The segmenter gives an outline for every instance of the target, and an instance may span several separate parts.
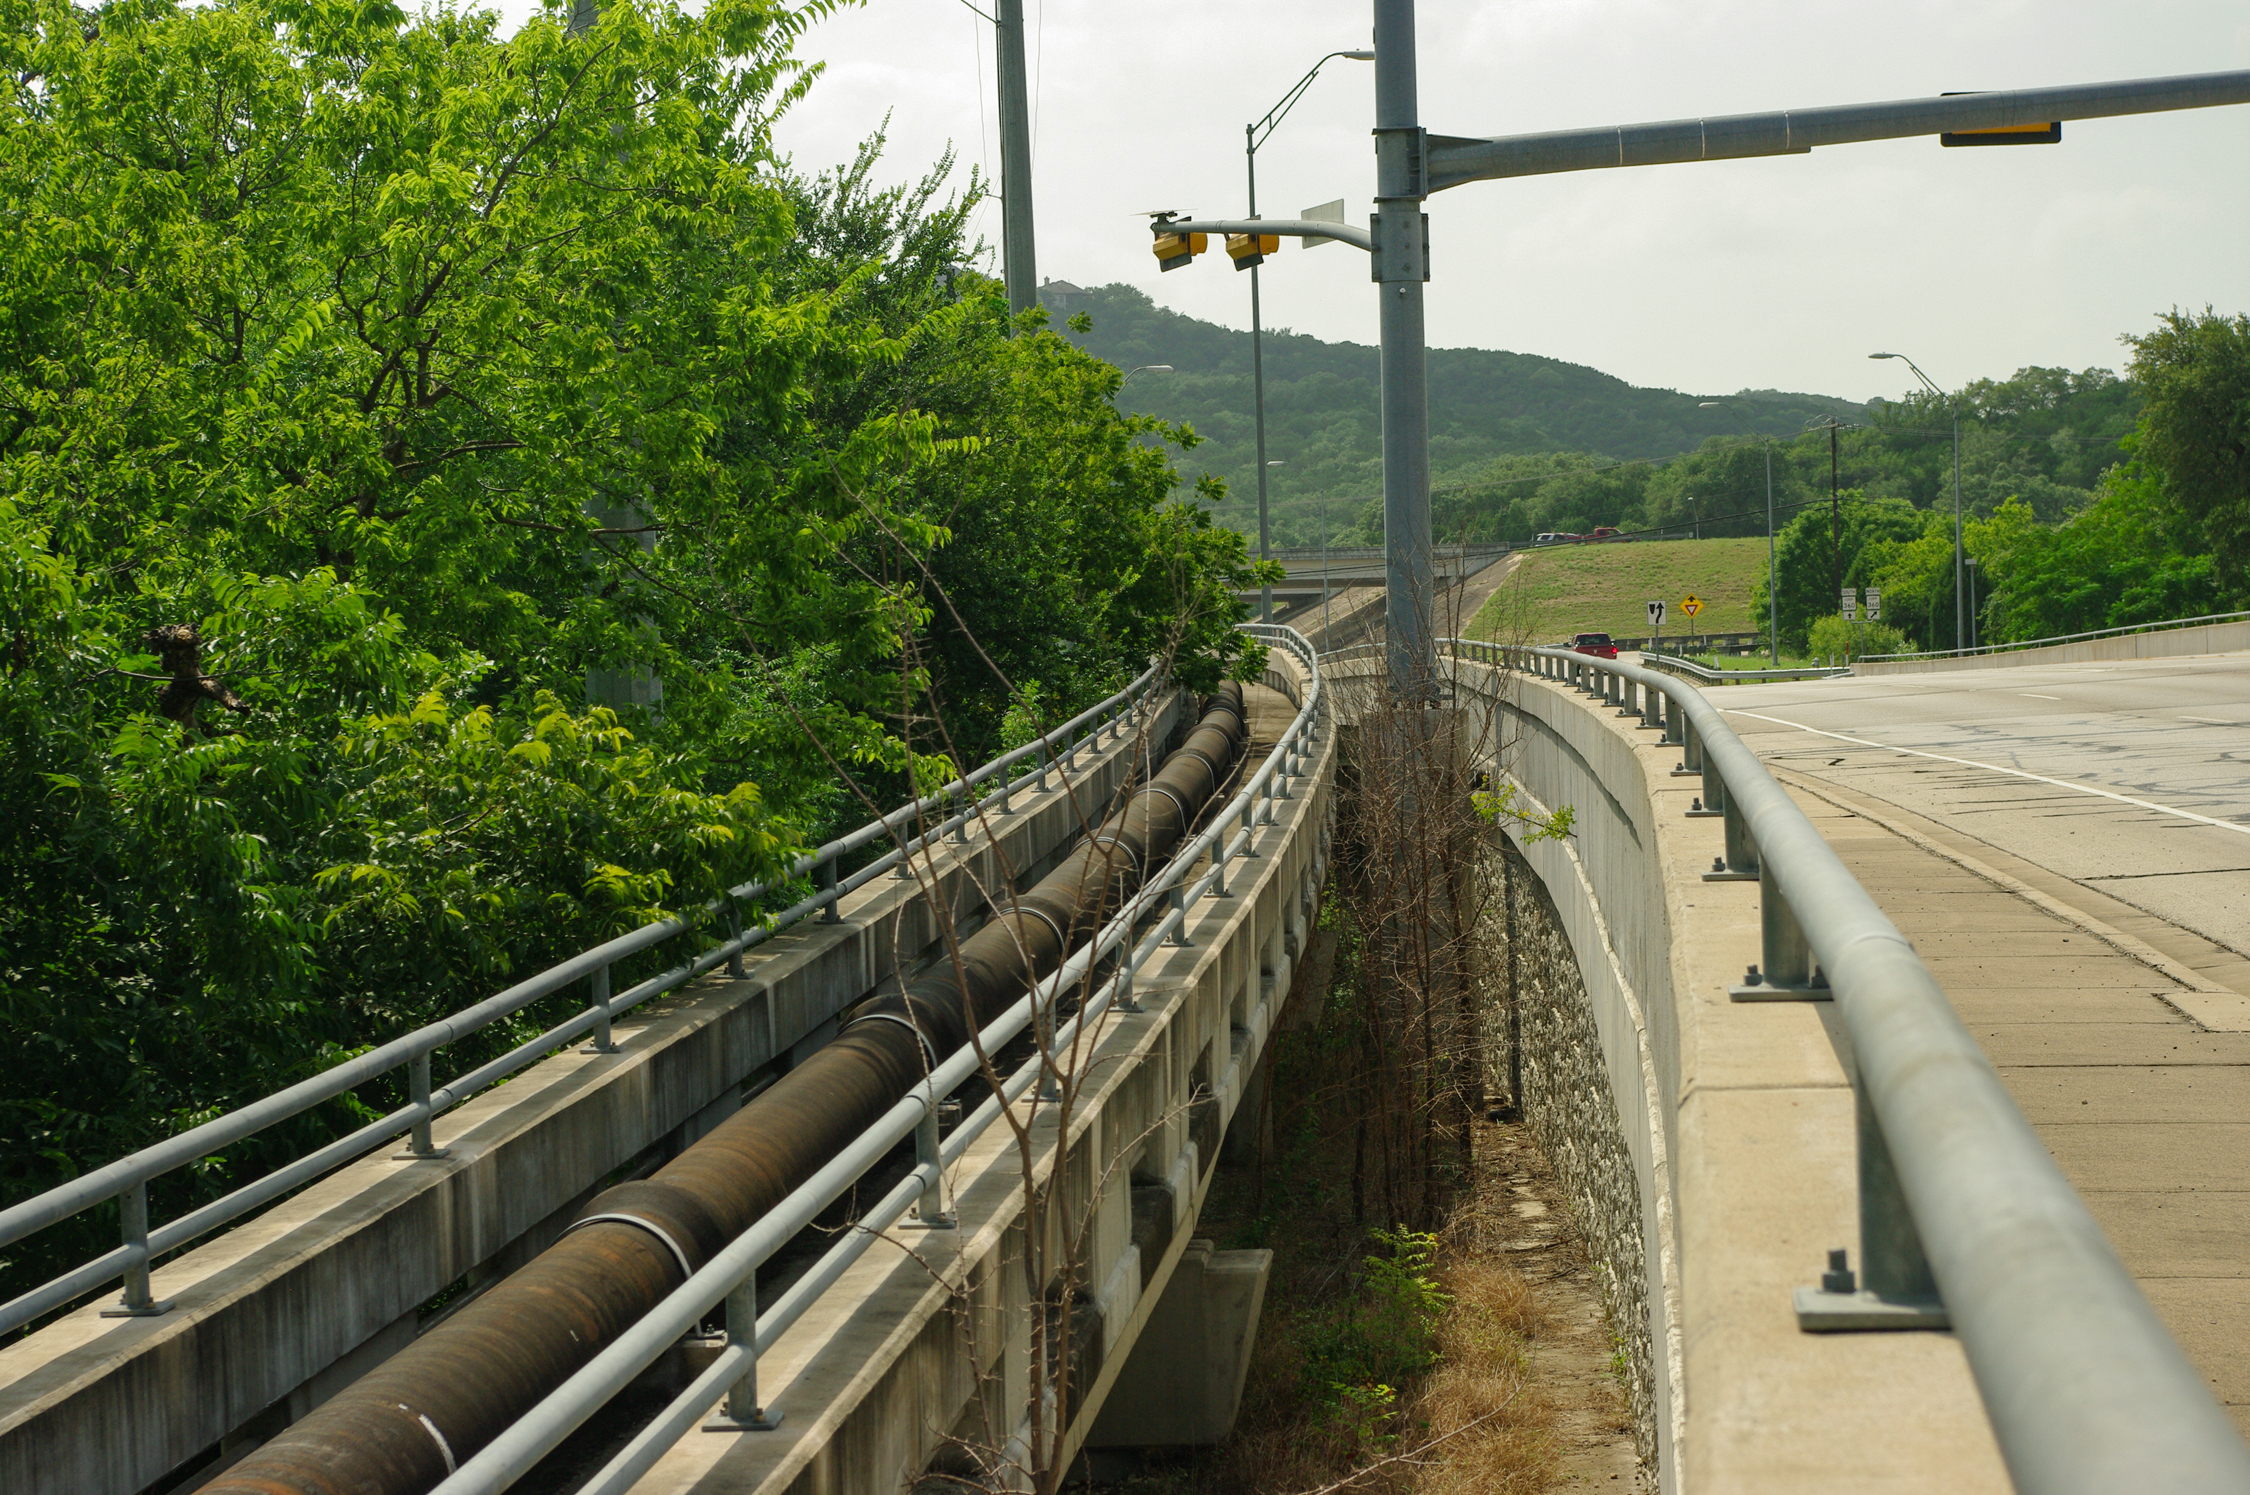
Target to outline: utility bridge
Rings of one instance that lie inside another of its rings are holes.
[[[808,857],[792,881],[609,943],[283,1095],[0,1213],[0,1242],[119,1200],[120,1248],[0,1311],[35,1330],[0,1350],[0,1489],[12,1491],[893,1491],[945,1472],[1007,1487],[1095,1448],[1211,1443],[1230,1423],[1263,1293],[1264,1253],[1217,1251],[1196,1226],[1218,1157],[1255,1145],[1262,1055],[1293,1009],[1353,720],[1383,701],[1382,662],[1252,625],[1272,645],[1268,675],[1237,698],[1198,700],[1153,674],[1051,735]],[[2242,790],[2172,716],[2250,731],[2250,670],[2228,656],[1874,675],[1705,691],[1645,664],[1454,640],[1438,661],[1427,742],[1577,822],[1569,839],[1494,847],[1508,958],[1488,983],[1492,1073],[1558,1161],[1605,1281],[1648,1471],[1664,1491],[2248,1489],[2250,1020],[2237,931]],[[190,1217],[150,1219],[148,1183],[339,1091],[398,1070],[405,1108]],[[838,1107],[887,1052],[906,1054],[906,1073],[803,1160],[729,1143],[755,1115],[789,1138]],[[950,1044],[933,993],[1010,929],[1023,967]],[[682,1203],[712,1147],[769,1202],[731,1235]],[[498,1020],[570,992],[585,1001],[515,1048],[471,1045]],[[1051,899],[1063,868],[1101,866],[1101,918],[1085,925]],[[2141,745],[2132,783],[2093,741],[2100,730]],[[610,1275],[542,1277],[573,1251]],[[443,1085],[452,1045],[478,1058]]]

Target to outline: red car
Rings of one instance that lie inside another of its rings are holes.
[[[1614,659],[1618,657],[1618,651],[1610,635],[1599,632],[1577,633],[1570,647],[1577,652],[1585,653],[1593,656]]]

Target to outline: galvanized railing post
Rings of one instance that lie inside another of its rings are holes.
[[[591,977],[591,1002],[597,1013],[595,1040],[581,1051],[592,1053],[615,1053],[618,1049],[612,1038],[611,989],[611,966],[604,964]]]
[[[1038,765],[1036,784],[1037,791],[1043,793],[1049,789],[1048,779],[1052,755],[1052,745],[1051,738],[1043,738],[1038,745],[1036,756]]]
[[[730,893],[725,899],[729,941],[735,947],[730,950],[727,967],[730,979],[741,980],[745,973],[741,946],[742,932],[739,905]]]
[[[1724,819],[1724,855],[1714,861],[1713,869],[1704,875],[1704,881],[1753,881],[1758,879],[1760,860],[1758,850],[1738,801],[1732,795],[1723,795],[1721,812]],[[1706,775],[1707,784],[1717,775]]]
[[[837,859],[832,856],[821,861],[815,868],[816,883],[826,900],[821,915],[821,922],[834,923],[840,921],[840,901]]]
[[[101,1317],[142,1317],[162,1315],[173,1306],[171,1302],[154,1300],[151,1290],[147,1185],[145,1180],[134,1184],[119,1196],[123,1244],[131,1254],[123,1273],[123,1292],[118,1304],[101,1312]]]
[[[702,1425],[705,1431],[728,1433],[771,1430],[781,1422],[784,1414],[758,1405],[756,1322],[758,1314],[755,1269],[727,1296],[725,1313],[727,1350],[747,1353],[750,1359],[742,1375],[729,1387],[723,1410]]]
[[[1826,1000],[1832,995],[1826,981],[1813,961],[1809,943],[1801,925],[1782,892],[1771,859],[1761,858],[1759,867],[1762,967],[1750,966],[1743,983],[1730,988],[1730,997],[1736,1001]]]
[[[1891,1329],[1945,1329],[1951,1324],[1864,1082],[1854,1067],[1853,1080],[1860,1228],[1860,1265],[1855,1273],[1844,1249],[1832,1249],[1820,1288],[1800,1287],[1793,1292],[1793,1304],[1801,1330],[1812,1332]]]
[[[413,1159],[440,1158],[447,1153],[434,1145],[432,1130],[434,1115],[431,1105],[431,1051],[424,1050],[412,1057],[408,1063],[410,1102],[419,1110],[410,1130],[409,1152],[400,1156]]]
[[[943,1179],[939,1118],[935,1096],[914,1130],[916,1166],[930,1168],[929,1180],[916,1207],[916,1220],[911,1224],[925,1229],[953,1229],[957,1223],[956,1216],[944,1210],[942,1197]]]
[[[1177,922],[1171,943],[1179,947],[1191,947],[1193,942],[1189,939],[1187,929],[1187,906],[1184,887],[1176,881],[1169,893],[1169,906]]]

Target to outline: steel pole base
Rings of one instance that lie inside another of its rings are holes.
[[[702,1424],[702,1431],[721,1433],[762,1432],[774,1430],[783,1422],[786,1413],[772,1408],[759,1408],[750,1419],[739,1419],[721,1411]]]
[[[1678,766],[1671,770],[1669,776],[1676,777],[1701,777],[1701,770],[1688,769],[1684,766]]]
[[[937,1230],[951,1230],[957,1228],[957,1217],[950,1213],[940,1213],[926,1218],[918,1217],[897,1221],[895,1228],[904,1229]]]
[[[1814,1287],[1798,1287],[1793,1292],[1794,1308],[1801,1332],[1815,1333],[1926,1330],[1950,1329],[1950,1316],[1940,1300],[1890,1300],[1869,1291],[1833,1292]]]

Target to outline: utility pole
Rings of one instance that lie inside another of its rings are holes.
[[[1022,0],[996,0],[995,27],[1003,218],[1003,261],[1005,289],[1011,314],[1019,314],[1037,303],[1031,159],[1030,118],[1026,72]]]
[[[1426,219],[1419,206],[1428,193],[1426,132],[1419,126],[1414,0],[1374,0],[1377,183],[1372,256],[1379,297],[1387,657],[1394,691],[1426,693],[1435,681],[1430,623],[1435,609],[1429,493],[1424,284],[1428,278]]]

